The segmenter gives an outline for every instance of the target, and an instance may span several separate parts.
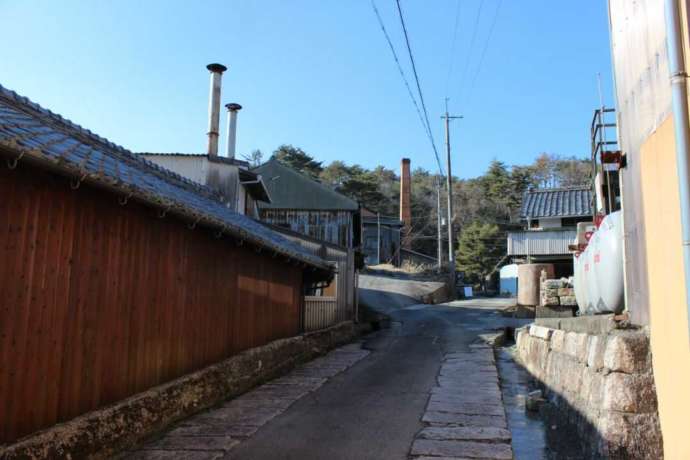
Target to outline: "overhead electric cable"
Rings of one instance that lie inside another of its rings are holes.
[[[409,37],[405,23],[400,3],[400,0],[396,0],[397,9],[398,11],[401,24],[404,34],[406,45],[412,68],[424,117],[426,121],[428,131],[436,159],[439,167],[439,171],[442,171],[441,161],[434,141],[427,111],[425,104],[424,99],[414,58],[410,43]]]
[[[474,25],[468,53],[464,68],[461,77],[459,90],[461,93],[464,88],[464,85],[471,60],[472,54],[476,40],[477,34],[479,27],[479,23],[483,6],[484,0],[481,0],[478,9],[477,14]]]
[[[456,12],[454,25],[453,32],[453,36],[451,44],[451,49],[449,59],[449,67],[446,81],[445,92],[446,98],[448,98],[448,92],[451,78],[453,71],[455,59],[455,50],[457,39],[457,37],[461,6],[461,0],[457,0]]]
[[[502,4],[502,0],[499,0],[495,11],[493,17],[488,34],[481,53],[479,62],[476,70],[469,86],[469,91],[465,93],[466,97],[465,103],[467,103],[472,94],[477,78],[481,70],[482,65],[490,42],[497,20],[500,8]]]
[[[371,0],[371,4],[383,33],[388,44],[399,72],[401,76],[421,122],[434,151],[439,169],[439,172],[443,175],[443,169],[439,159],[437,151],[429,125],[428,118],[423,116],[416,99],[413,94],[412,90],[410,86],[393,45],[374,0]]]

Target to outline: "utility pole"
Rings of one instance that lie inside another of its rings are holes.
[[[381,251],[381,229],[380,218],[380,214],[381,213],[377,212],[377,264],[381,264],[381,257],[380,259]]]
[[[448,112],[448,100],[446,97],[446,110],[444,116],[440,117],[445,120],[445,133],[447,160],[447,172],[448,208],[447,212],[448,216],[448,232],[449,276],[451,295],[454,299],[456,294],[456,282],[455,259],[453,248],[453,230],[452,226],[453,220],[452,184],[451,154],[449,124],[450,120],[464,118],[461,116],[451,116]]]
[[[443,245],[442,228],[441,205],[441,178],[438,176],[436,185],[437,187],[437,260],[438,264],[437,267],[439,274],[442,270],[443,264]]]

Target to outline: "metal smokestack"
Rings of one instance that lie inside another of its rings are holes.
[[[227,158],[235,158],[236,148],[236,141],[237,119],[238,111],[242,109],[242,105],[235,103],[230,103],[225,105],[228,111],[227,128]]]
[[[407,249],[411,249],[411,187],[410,164],[410,159],[404,157],[401,162],[400,198],[400,220],[404,222],[403,233],[403,237],[402,246]]]
[[[206,67],[211,73],[210,85],[209,106],[208,144],[207,151],[208,155],[213,156],[217,156],[218,152],[219,128],[219,119],[222,75],[228,68],[218,63],[212,63]]]

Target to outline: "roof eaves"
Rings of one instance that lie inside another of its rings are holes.
[[[134,166],[138,173],[151,174],[165,183],[177,188],[181,195],[186,195],[194,201],[206,200],[207,210],[195,208],[191,205],[166,195],[147,184],[152,191],[148,191],[130,179],[117,176],[103,170],[96,171],[85,169],[87,157],[77,163],[51,151],[47,144],[36,147],[28,147],[25,141],[16,141],[16,136],[8,139],[0,139],[1,152],[7,155],[24,158],[88,182],[111,189],[161,208],[164,212],[171,211],[192,219],[195,224],[204,223],[246,240],[252,243],[308,264],[316,268],[332,271],[332,266],[319,258],[291,247],[295,244],[288,241],[273,232],[280,240],[272,241],[244,228],[241,221],[246,218],[245,225],[254,221],[229,210],[222,205],[207,188],[159,166],[77,125],[0,85],[0,101],[5,101],[5,108],[15,112],[16,117],[37,121],[39,126],[46,127],[63,136],[64,140],[73,140],[78,149],[82,147],[89,147],[91,152],[98,152],[101,157],[101,166],[106,156],[112,159],[117,170],[125,165]],[[49,132],[34,133],[30,138],[50,134]],[[238,222],[231,223],[229,212]],[[0,124],[0,128],[9,126]],[[122,162],[118,169],[118,162]]]

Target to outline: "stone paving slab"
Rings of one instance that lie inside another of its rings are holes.
[[[489,392],[485,391],[477,392],[464,392],[460,393],[454,392],[449,392],[445,387],[441,393],[436,392],[431,394],[430,401],[442,403],[455,403],[478,402],[491,404],[496,402],[497,397],[501,397],[495,392]]]
[[[510,431],[506,429],[493,427],[466,427],[432,426],[423,429],[418,436],[423,439],[448,440],[466,440],[489,441],[510,441],[512,437]]]
[[[151,450],[146,451],[137,451],[126,457],[129,460],[178,460],[182,459],[187,460],[214,460],[222,458],[224,455],[224,451],[185,451],[182,456],[181,456],[179,451],[160,450],[161,451]]]
[[[181,450],[190,451],[225,451],[230,449],[240,442],[228,436],[205,436],[192,436],[194,437],[185,436],[181,437],[177,436],[167,436],[155,441],[144,445],[139,448],[142,450],[158,450],[177,451]]]
[[[235,446],[253,435],[261,427],[286,410],[296,401],[319,388],[331,378],[347,369],[368,355],[369,351],[361,349],[361,344],[351,344],[340,348],[297,368],[287,375],[259,387],[237,398],[226,402],[220,406],[184,420],[162,437],[145,444],[127,453],[123,458],[134,460],[166,460],[171,459],[212,460],[222,457]]]
[[[454,414],[453,413],[428,411],[422,416],[422,421],[431,424],[437,425],[477,427],[487,427],[508,428],[505,417],[482,415]]]
[[[474,458],[498,460],[513,460],[512,447],[507,443],[491,443],[468,441],[457,441],[418,439],[413,442],[411,453],[412,457],[421,455]]]
[[[491,404],[475,402],[447,402],[430,401],[427,406],[427,410],[432,411],[476,415],[504,416],[505,412],[502,404],[497,404],[495,401]]]
[[[416,460],[469,459],[480,459],[507,460],[513,458],[510,433],[507,429],[507,424],[495,361],[493,349],[486,347],[471,347],[469,352],[455,352],[446,354],[437,377],[437,386],[433,388],[422,421],[427,426],[416,435],[409,455]]]

